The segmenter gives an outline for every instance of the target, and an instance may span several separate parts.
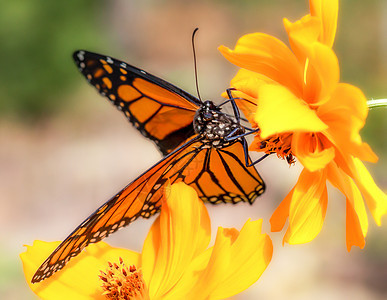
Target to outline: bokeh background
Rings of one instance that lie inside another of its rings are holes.
[[[18,254],[24,251],[23,244],[30,244],[36,239],[49,241],[62,239],[91,212],[117,191],[161,158],[155,147],[132,128],[123,116],[93,90],[81,76],[71,59],[72,51],[82,48],[121,59],[151,72],[195,94],[191,36],[194,27],[200,28],[196,41],[201,95],[217,101],[237,69],[225,60],[216,49],[221,44],[232,47],[242,34],[259,31],[265,32],[286,40],[282,17],[296,20],[310,10],[306,0],[192,1],[120,0],[113,1],[91,0],[46,1],[40,0],[15,0],[0,2],[0,229],[0,294],[2,299],[35,299],[25,282]],[[387,299],[387,224],[379,228],[371,221],[365,249],[353,248],[349,254],[345,246],[345,198],[331,187],[327,218],[321,233],[313,242],[305,245],[281,247],[282,233],[271,234],[275,248],[273,262],[257,283],[235,299]],[[337,38],[334,46],[340,61],[342,81],[351,83],[361,88],[369,99],[387,98],[387,2],[383,0],[341,0]],[[209,207],[214,234],[218,226],[240,228],[247,218],[264,218],[264,231],[269,232],[269,216],[295,182],[300,171],[299,165],[289,168],[287,164],[274,158],[265,159],[258,167],[267,184],[267,192],[251,207],[247,205]],[[377,164],[367,164],[379,187],[387,191],[386,162],[387,109],[375,109],[370,111],[366,126],[362,132],[365,141],[371,145],[380,158]],[[140,220],[107,239],[111,244],[140,251],[152,220]]]

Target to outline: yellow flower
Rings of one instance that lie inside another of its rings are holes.
[[[363,196],[377,224],[381,225],[381,217],[387,213],[387,197],[376,185],[371,176],[361,161],[377,162],[377,158],[368,145],[362,141],[358,131],[364,126],[368,111],[366,99],[362,92],[354,86],[339,82],[339,66],[337,58],[332,48],[336,31],[338,10],[338,0],[310,0],[311,13],[293,23],[284,18],[284,25],[289,38],[290,48],[274,37],[263,33],[248,34],[239,39],[234,51],[222,46],[218,49],[228,60],[242,68],[232,80],[233,96],[244,100],[236,99],[237,103],[253,126],[260,129],[249,149],[269,153],[275,153],[292,164],[295,157],[303,164],[304,168],[295,186],[274,213],[271,219],[272,231],[281,231],[289,217],[289,225],[283,241],[292,244],[310,242],[321,230],[325,216],[328,198],[326,187],[327,179],[346,196],[346,242],[348,251],[355,245],[363,249],[368,228],[368,221]]]
[[[210,239],[210,221],[206,208],[199,199],[194,189],[180,182],[171,186],[167,199],[163,204],[160,216],[154,222],[144,243],[142,254],[124,249],[114,248],[102,242],[88,246],[81,254],[70,261],[62,271],[56,273],[51,277],[39,283],[30,284],[32,276],[42,260],[58,246],[57,242],[50,243],[35,241],[33,246],[27,246],[27,251],[21,254],[25,276],[30,287],[41,299],[182,299],[222,299],[239,293],[247,288],[259,278],[271,260],[272,254],[272,243],[269,237],[261,232],[262,221],[247,221],[241,230],[219,228],[214,246],[207,249]]]

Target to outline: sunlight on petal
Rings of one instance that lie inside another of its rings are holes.
[[[311,109],[301,100],[293,95],[289,90],[282,86],[276,85],[271,85],[267,84],[260,87],[259,90],[259,103],[256,114],[255,119],[261,129],[261,137],[266,138],[274,134],[293,131],[312,132],[318,132],[327,128],[327,125],[322,122],[317,116],[315,111]]]

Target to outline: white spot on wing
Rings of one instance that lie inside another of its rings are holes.
[[[85,60],[84,59],[84,56],[85,52],[83,51],[79,51],[77,54],[78,59],[81,61]]]

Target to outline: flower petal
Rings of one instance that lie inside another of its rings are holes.
[[[289,215],[289,211],[291,200],[293,196],[294,188],[292,188],[292,189],[276,209],[272,215],[270,219],[271,227],[271,231],[274,232],[278,232],[282,230],[284,226]]]
[[[369,161],[376,162],[377,157],[366,143],[363,144],[359,131],[364,126],[368,111],[365,95],[358,88],[349,84],[339,83],[332,94],[329,100],[318,108],[318,114],[323,122],[329,125],[328,129],[324,133],[338,148],[342,153],[347,153],[360,158],[360,159]]]
[[[258,87],[265,84],[277,84],[273,80],[261,74],[248,70],[244,69],[240,69],[231,81],[230,85],[237,90],[249,95],[251,97],[257,99],[258,97]]]
[[[308,103],[317,105],[322,102],[326,101],[328,96],[332,93],[339,81],[339,76],[340,76],[338,59],[333,50],[327,46],[316,41],[315,43],[302,45],[306,56],[308,57],[308,63],[305,67],[305,74],[304,79],[305,83],[304,98]]]
[[[319,42],[319,36],[321,37],[322,30],[321,25],[321,20],[317,17],[307,15],[300,20],[293,23],[284,18],[284,26],[288,33],[290,44],[298,59],[304,67],[303,74],[304,89],[303,98],[310,103],[317,103],[321,101],[325,101],[325,97],[330,94],[339,80],[339,66],[337,58],[331,47]]]
[[[293,23],[286,18],[285,17],[283,21],[285,29],[288,33],[290,46],[300,62],[303,66],[305,64],[306,58],[304,51],[300,49],[300,45],[303,45],[313,43],[317,41],[320,34],[321,26],[321,21],[317,17],[313,17],[308,14],[299,20]],[[301,44],[300,39],[302,42]]]
[[[326,174],[326,169],[315,172],[310,172],[304,169],[301,173],[293,192],[293,196],[290,204],[289,213],[289,226],[284,238],[284,242],[291,244],[295,244],[306,243],[314,239],[321,230],[326,213],[327,203]]]
[[[41,299],[77,299],[81,300],[92,299],[106,299],[102,295],[101,282],[98,276],[101,270],[106,270],[108,260],[115,263],[121,256],[127,265],[134,265],[138,266],[140,255],[137,253],[126,249],[114,248],[103,242],[89,245],[86,249],[73,259],[60,271],[54,274],[50,278],[38,283],[32,284],[31,279],[36,270],[42,262],[61,242],[51,242],[35,241],[32,246],[27,246],[27,251],[20,254],[23,264],[24,273],[28,284],[33,292]]]
[[[363,249],[365,245],[365,235],[362,230],[362,225],[361,225],[358,213],[355,208],[354,204],[350,202],[348,198],[346,200],[346,239],[347,251],[349,252],[353,246],[357,246],[361,249]],[[357,196],[356,199],[360,199]],[[360,202],[363,202],[362,198]]]
[[[348,252],[352,246],[358,246],[363,249],[365,243],[365,239],[368,229],[368,219],[363,199],[359,190],[351,178],[340,169],[336,164],[332,163],[327,167],[329,181],[346,196],[346,240]]]
[[[302,164],[305,168],[312,172],[319,170],[323,168],[330,162],[334,159],[335,155],[335,150],[333,146],[329,143],[325,137],[320,134],[310,133],[303,133],[297,132],[293,134],[292,145],[292,150],[294,154]]]
[[[285,44],[279,40],[269,35],[262,33],[255,33],[251,34],[245,35],[238,40],[235,50],[231,50],[224,46],[220,46],[218,49],[230,62],[238,66],[261,74],[290,89],[295,95],[300,96],[302,95],[302,89],[303,69],[295,56]]]
[[[273,134],[296,131],[307,132],[318,132],[327,128],[327,125],[322,122],[317,116],[315,111],[309,108],[307,104],[298,98],[283,86],[266,84],[259,87],[259,101],[255,118],[261,130],[261,138],[266,138]]]
[[[378,226],[381,226],[381,218],[387,214],[387,196],[375,183],[372,177],[362,162],[358,159],[354,157],[354,163],[357,170],[356,175],[354,179],[365,199],[368,207],[370,210],[374,219]]]
[[[274,81],[260,74],[244,69],[240,69],[232,80],[230,86],[235,89],[232,93],[238,107],[251,124],[256,127],[256,124],[254,120],[254,116],[257,108],[258,98],[258,87],[264,84],[270,83],[271,84],[275,84]],[[226,93],[224,93],[224,97],[228,97]]]
[[[210,222],[208,214],[203,202],[199,199],[195,190],[184,183],[178,183],[171,186],[169,194],[162,207],[161,213],[157,220],[152,227],[144,243],[142,261],[144,279],[149,289],[150,297],[158,297],[163,298],[175,285],[185,271],[190,262],[200,253],[206,249],[210,240]]]
[[[208,299],[222,299],[230,297],[241,292],[258,280],[272,259],[273,246],[268,234],[261,234],[262,220],[252,221],[248,220],[243,227],[235,240],[235,230],[230,236],[230,230],[219,228],[215,243],[210,260],[206,268],[199,277],[198,287],[203,287],[198,289],[202,299],[207,299],[206,295],[208,295]]]
[[[310,10],[312,16],[317,16],[322,21],[321,24],[322,28],[320,36],[319,41],[330,47],[333,45],[337,28],[338,10],[339,7],[338,0],[328,0],[330,1],[322,0],[310,0]]]

